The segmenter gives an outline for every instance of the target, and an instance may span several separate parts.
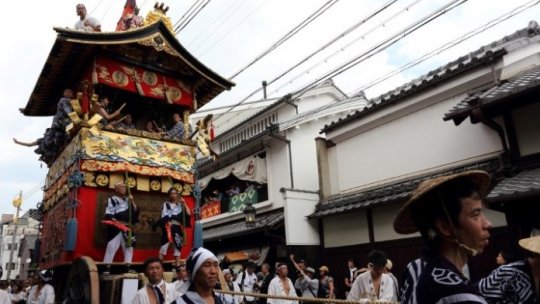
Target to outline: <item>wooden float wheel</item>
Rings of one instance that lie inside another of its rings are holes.
[[[72,304],[76,303],[95,304],[99,304],[99,279],[98,270],[93,260],[89,257],[83,256],[73,262],[66,281],[65,296],[64,294],[65,303]]]

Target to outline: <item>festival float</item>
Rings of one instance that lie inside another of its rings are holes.
[[[65,89],[73,89],[74,95],[70,102],[72,110],[62,132],[55,134],[52,126],[38,142],[37,152],[49,168],[45,183],[43,200],[39,207],[42,213],[42,222],[38,261],[40,269],[53,269],[57,299],[67,299],[67,303],[119,303],[122,296],[122,283],[126,275],[120,274],[105,277],[100,275],[106,243],[105,226],[102,222],[108,198],[114,193],[114,185],[123,181],[135,199],[140,211],[139,223],[129,228],[138,236],[132,263],[136,268],[145,258],[158,255],[160,233],[151,228],[160,219],[162,203],[168,199],[167,191],[173,186],[178,190],[191,209],[195,208],[194,191],[197,153],[209,156],[209,118],[200,122],[189,132],[184,132],[183,138],[172,138],[162,131],[171,125],[173,113],[182,115],[185,130],[190,130],[189,115],[225,90],[229,90],[234,84],[206,67],[184,48],[176,38],[170,21],[162,4],[147,15],[143,26],[125,31],[109,32],[87,32],[64,28],[54,28],[57,36],[28,102],[22,113],[27,116],[53,116],[57,111],[57,104]],[[109,122],[104,124],[99,102],[106,95],[110,101],[109,107],[122,113],[117,120],[123,120],[128,113],[135,120],[135,128],[120,128]],[[193,243],[193,218],[190,225],[185,223],[186,244],[181,251],[182,259],[188,255]],[[121,265],[124,257],[119,249],[112,267]],[[154,131],[145,130],[144,124],[154,125]],[[165,261],[174,259],[169,251]]]

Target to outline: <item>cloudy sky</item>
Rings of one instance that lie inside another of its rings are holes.
[[[50,125],[51,118],[24,117],[17,109],[25,106],[55,38],[53,27],[72,27],[77,20],[75,9],[77,2],[56,0],[42,1],[21,0],[17,1],[5,1],[0,25],[3,35],[0,84],[0,97],[3,107],[0,116],[0,213],[14,213],[11,200],[19,191],[23,191],[23,211],[33,207],[41,198],[41,191],[47,167],[39,162],[34,149],[15,145],[11,138],[30,141],[42,136],[44,129]],[[346,93],[355,92],[381,76],[385,81],[364,91],[368,98],[372,98],[445,63],[527,26],[528,22],[540,17],[540,5],[534,5],[523,12],[447,50],[439,52],[429,59],[390,78],[383,76],[450,42],[454,41],[517,7],[534,2],[519,0],[468,0],[460,5],[389,47],[334,78],[335,83]],[[203,63],[224,77],[230,77],[329,0],[212,0],[177,36],[180,42]],[[339,0],[318,18],[257,63],[233,79],[237,86],[217,97],[207,108],[237,103],[259,87],[262,80],[270,81],[355,24],[360,22],[388,1]],[[449,2],[429,0],[398,0],[387,9],[311,59],[278,80],[268,88],[269,97],[277,97],[305,86],[327,72],[352,58],[357,57]],[[85,0],[89,14],[101,20],[103,31],[113,30],[123,8],[125,0]],[[165,3],[170,7],[168,14],[175,23],[194,1],[188,0],[176,0]],[[154,1],[137,0],[143,16],[153,7]],[[260,99],[262,94],[258,93],[251,99]]]

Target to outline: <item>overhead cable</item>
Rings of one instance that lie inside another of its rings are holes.
[[[255,63],[267,55],[295,35],[312,22],[334,5],[340,0],[330,0],[325,3],[309,16],[280,38],[264,51],[252,60],[245,66],[228,78],[233,79],[241,73],[250,67]],[[395,2],[396,0],[392,0]]]
[[[184,22],[178,25],[178,27],[174,29],[175,34],[177,34],[185,28],[210,2],[210,0],[205,0],[207,1],[201,2],[201,3],[192,14],[190,14]]]
[[[286,86],[292,83],[304,75],[308,73],[313,69],[328,61],[335,56],[336,56],[349,47],[354,44],[361,40],[365,39],[366,36],[371,34],[375,31],[380,28],[386,27],[391,21],[395,19],[401,14],[410,10],[414,5],[418,4],[422,0],[417,0],[412,3],[404,8],[398,11],[378,24],[374,26],[368,30],[364,32],[355,39],[340,48],[324,58],[303,71],[299,73],[288,81],[275,89],[272,93],[276,93]],[[287,73],[293,69],[290,69],[286,71]]]
[[[513,9],[473,30],[466,33],[456,39],[446,43],[441,46],[401,66],[397,69],[378,78],[366,84],[361,86],[353,91],[351,96],[370,88],[396,75],[421,63],[430,58],[458,45],[504,21],[540,3],[540,0],[533,0],[514,8]]]
[[[374,17],[389,7],[393,4],[399,0],[390,0],[379,8],[369,14],[365,17],[359,22],[355,24],[329,41],[321,47],[306,57],[296,64],[268,82],[267,81],[267,85],[270,85],[281,78],[294,69],[320,52],[340,39],[346,36],[363,24],[367,22]],[[214,118],[214,122],[215,121],[224,114],[232,110],[246,101],[251,97],[262,90],[264,88],[260,87],[255,90],[247,96],[238,102],[232,107],[225,112],[218,116]],[[407,10],[415,4],[407,6],[406,10]],[[416,3],[422,0],[417,0]]]
[[[332,78],[341,74],[360,63],[368,59],[386,49],[412,33],[428,24],[434,20],[468,1],[469,0],[453,0],[431,13],[423,17],[419,20],[411,24],[402,30],[377,44],[361,54],[349,60],[335,68],[327,72],[313,81],[293,93],[293,100],[298,98],[317,85],[326,80]]]
[[[211,49],[218,43],[226,37],[245,21],[249,19],[252,15],[266,4],[268,0],[264,0],[261,4],[254,9],[246,16],[236,24],[227,32],[219,39],[216,41],[211,45],[201,52],[201,56]]]

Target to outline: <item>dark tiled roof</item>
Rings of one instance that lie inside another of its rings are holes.
[[[472,170],[484,170],[491,173],[495,172],[498,167],[498,162],[494,159],[479,163],[477,163],[433,174],[415,178],[397,183],[369,190],[363,190],[331,197],[325,201],[321,202],[317,207],[315,212],[307,217],[310,218],[319,218],[346,213],[375,206],[380,206],[395,203],[403,202],[407,200],[411,192],[422,182],[429,179],[441,176]]]
[[[235,84],[231,81],[222,77],[202,63],[181,45],[172,32],[169,31],[163,22],[161,21],[135,30],[122,32],[87,32],[64,28],[53,28],[58,34],[28,102],[22,113],[28,116],[50,116],[56,112],[57,101],[64,89],[69,87],[74,88],[83,73],[80,68],[87,66],[93,59],[95,55],[105,53],[110,57],[168,75],[180,79],[197,95],[198,107],[202,106],[225,90],[229,90]],[[151,46],[143,44],[148,41],[161,40],[169,50],[179,56],[157,51]],[[150,55],[160,55],[155,59],[149,59]]]
[[[284,217],[284,212],[281,208],[280,211],[261,215],[257,215],[257,219],[256,223],[254,227],[247,227],[244,221],[236,222],[228,224],[213,227],[203,230],[203,237],[204,241],[211,241],[216,240],[222,238],[229,238],[256,232],[262,230],[266,228],[274,228],[279,226],[283,223]]]
[[[370,113],[393,103],[442,81],[455,76],[492,61],[502,56],[507,53],[506,47],[513,46],[513,48],[523,47],[531,43],[530,38],[538,35],[540,31],[535,22],[531,22],[530,26],[485,46],[473,52],[461,57],[418,78],[380,96],[370,100],[368,106],[354,113],[325,126],[320,133],[328,132],[348,123],[356,120]]]
[[[448,120],[453,119],[456,125],[458,125],[468,117],[474,108],[488,106],[499,102],[506,99],[510,96],[515,96],[528,91],[532,89],[536,89],[540,87],[540,67],[534,67],[515,77],[511,78],[499,85],[494,86],[482,92],[469,96],[460,102],[444,115],[444,120]]]
[[[497,184],[487,197],[488,202],[499,203],[507,200],[519,198],[523,198],[540,195],[540,168],[524,171],[512,177],[506,178]]]

